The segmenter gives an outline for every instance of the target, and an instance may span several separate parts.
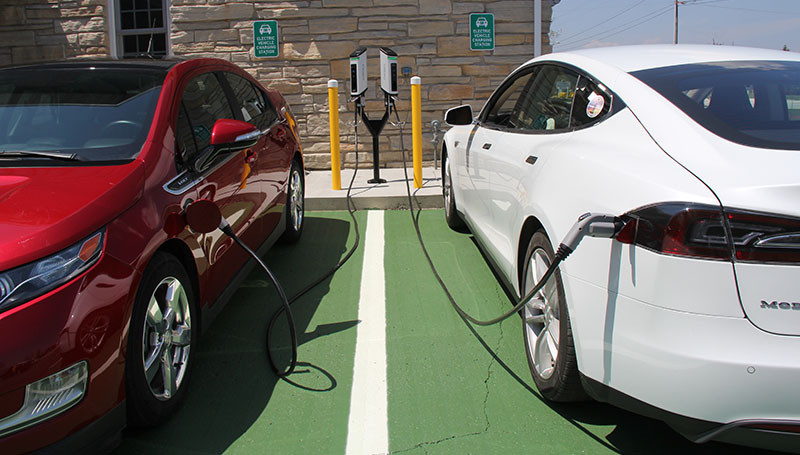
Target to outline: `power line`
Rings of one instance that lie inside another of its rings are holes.
[[[625,9],[602,21],[599,22],[603,23],[607,23],[612,20],[630,11],[638,6],[646,0],[641,0],[630,7]],[[583,31],[573,35],[564,38],[560,41],[568,41],[573,39],[584,34],[593,31],[587,28],[587,29]]]
[[[650,21],[667,13],[673,9],[673,6],[668,6],[659,9],[633,20],[607,30],[600,32],[596,35],[589,38],[584,38],[573,41],[557,43],[563,46],[573,45],[591,40],[591,39],[600,40],[622,33]],[[620,27],[625,27],[621,29]]]

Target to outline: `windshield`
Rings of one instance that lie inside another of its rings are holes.
[[[162,70],[85,68],[40,68],[35,70],[23,69],[0,71],[0,166],[7,165],[10,159],[38,161],[50,159],[57,154],[73,157],[78,162],[110,162],[130,160],[138,154],[148,133],[165,74]]]
[[[702,126],[722,138],[744,145],[764,148],[800,150],[800,62],[770,61],[735,61],[684,65],[639,71],[632,74],[664,96]]]

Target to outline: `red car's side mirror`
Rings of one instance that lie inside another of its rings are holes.
[[[196,172],[203,172],[214,160],[219,155],[223,153],[231,153],[240,151],[255,145],[262,133],[258,128],[246,122],[232,119],[219,119],[214,124],[211,135],[210,146],[202,150],[194,162],[193,167]]]
[[[215,122],[212,131],[210,144],[216,147],[237,148],[245,148],[254,145],[261,133],[259,129],[249,123],[232,119],[220,119]]]

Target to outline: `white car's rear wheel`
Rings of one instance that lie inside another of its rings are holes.
[[[586,398],[580,380],[568,312],[559,270],[557,271],[544,286],[522,309],[524,338],[527,357],[532,376],[537,387],[544,397],[552,401],[578,401]],[[527,293],[535,286],[553,261],[554,254],[548,238],[542,230],[534,234],[529,242],[525,257],[522,288]]]

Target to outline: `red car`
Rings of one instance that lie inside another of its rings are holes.
[[[303,228],[304,172],[300,145],[291,111],[280,93],[266,89],[239,67],[222,60],[73,62],[0,69],[0,454],[18,453],[44,448],[73,453],[111,441],[126,424],[152,425],[164,420],[179,405],[188,385],[197,340],[249,270],[248,255],[219,230],[206,234],[195,233],[186,225],[184,210],[193,200],[212,199],[244,243],[261,254],[277,240],[298,241]]]

